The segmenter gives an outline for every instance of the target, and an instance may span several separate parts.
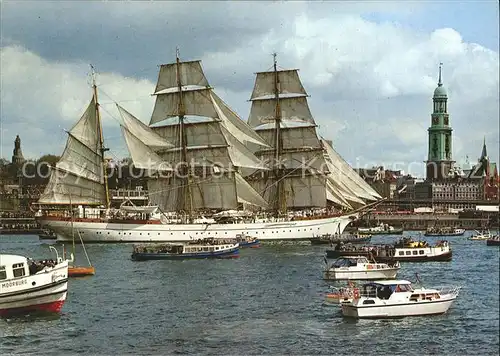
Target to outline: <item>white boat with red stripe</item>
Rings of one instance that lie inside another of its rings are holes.
[[[50,260],[34,261],[23,256],[10,254],[0,254],[0,316],[4,317],[19,314],[31,314],[37,312],[59,313],[62,308],[67,296],[68,266],[68,261],[59,257],[56,250],[51,246],[50,248],[56,252],[56,260]]]

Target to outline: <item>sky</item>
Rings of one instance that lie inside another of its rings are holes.
[[[83,113],[91,97],[89,63],[95,67],[106,143],[113,159],[129,156],[121,134],[115,101],[144,122],[149,123],[154,103],[153,93],[160,64],[174,62],[177,46],[182,60],[201,59],[204,71],[214,91],[246,121],[250,110],[249,98],[254,85],[255,73],[272,67],[272,53],[276,51],[279,68],[300,68],[301,79],[309,95],[308,101],[320,135],[333,141],[334,148],[355,168],[382,165],[389,169],[400,169],[417,176],[423,174],[423,162],[427,157],[427,129],[431,123],[432,95],[437,83],[438,65],[443,62],[443,81],[449,96],[448,109],[453,130],[453,158],[462,166],[467,158],[473,165],[479,157],[485,138],[491,160],[499,161],[499,9],[497,1],[443,2],[377,1],[361,2],[277,2],[171,1],[159,2],[35,1],[0,1],[0,51],[1,107],[0,156],[10,161],[15,137],[20,134],[24,158],[37,158],[44,154],[61,154],[66,141],[66,133]]]

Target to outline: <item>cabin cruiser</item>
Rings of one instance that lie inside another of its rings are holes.
[[[400,267],[400,265],[397,261],[390,265],[383,263],[372,263],[364,256],[345,256],[337,259],[329,266],[326,262],[323,278],[327,280],[366,280],[389,279],[395,278]]]
[[[445,227],[441,228],[435,227],[429,227],[424,234],[424,236],[463,236],[466,230],[462,228],[453,228]]]
[[[8,254],[0,254],[0,316],[7,316],[19,314],[26,314],[34,312],[59,312],[64,304],[67,295],[68,265],[68,261],[58,256],[57,252],[53,246],[48,247],[56,252],[56,260],[46,260],[36,261],[20,255]]]
[[[488,230],[480,232],[476,230],[475,229],[475,234],[470,237],[469,236],[469,240],[487,240],[492,238],[496,235],[494,235]]]
[[[386,280],[384,281],[371,282],[363,285],[360,290],[356,290],[354,298],[351,302],[345,302],[341,304],[342,313],[345,317],[360,318],[397,318],[401,317],[440,314],[446,313],[459,293],[461,287],[456,287],[435,289],[420,287],[422,288],[413,288],[411,282],[404,280]]]

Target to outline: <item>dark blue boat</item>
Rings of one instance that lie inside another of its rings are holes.
[[[145,244],[133,245],[133,251],[131,258],[136,261],[155,260],[172,260],[195,259],[201,259],[214,258],[218,259],[227,258],[234,258],[239,257],[239,244],[222,241],[217,241],[211,238],[210,241],[198,241],[184,244],[184,243]]]
[[[252,248],[256,248],[260,247],[260,242],[257,238],[249,236],[250,235],[237,234],[235,239],[238,244],[239,244],[240,248],[250,247]]]

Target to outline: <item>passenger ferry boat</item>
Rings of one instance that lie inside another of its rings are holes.
[[[327,244],[334,244],[339,242],[350,243],[366,243],[370,242],[372,235],[358,234],[323,234],[325,235],[315,236],[313,238],[309,239],[312,245]]]
[[[329,265],[325,263],[325,269],[322,277],[326,280],[367,280],[390,279],[395,278],[400,267],[400,263],[396,261],[392,266],[385,263],[371,263],[365,256],[347,256],[339,258]]]
[[[131,258],[136,261],[153,260],[180,260],[184,259],[231,258],[235,258],[239,257],[239,244],[231,241],[227,241],[220,239],[201,239],[187,243],[174,243],[152,244],[141,244],[133,246],[133,251]]]
[[[398,318],[410,316],[416,316],[442,314],[446,313],[459,293],[461,287],[457,287],[434,289],[423,288],[414,289],[409,281],[405,280],[389,280],[368,283],[362,286],[361,290],[356,290],[354,298],[351,302],[345,302],[341,304],[342,313],[345,317],[360,318]]]
[[[52,260],[34,261],[23,256],[10,254],[0,254],[0,316],[6,316],[22,314],[28,314],[34,312],[59,312],[65,302],[68,288],[67,284],[68,278],[68,262],[59,257],[56,250],[56,260]],[[51,250],[55,250],[51,245]]]
[[[330,249],[326,251],[327,258],[336,258],[344,256],[360,255],[376,259],[379,262],[392,262],[396,261],[405,262],[419,262],[442,261],[451,261],[452,257],[452,250],[450,244],[446,241],[440,241],[433,246],[424,241],[413,241],[412,239],[404,238],[392,246],[388,245],[378,245],[357,247],[352,245],[344,245],[338,244],[334,249]]]
[[[466,230],[462,228],[443,228],[429,227],[424,234],[424,236],[463,236]]]

